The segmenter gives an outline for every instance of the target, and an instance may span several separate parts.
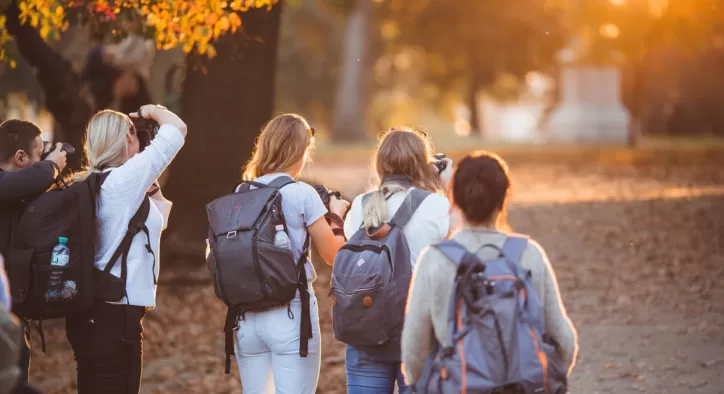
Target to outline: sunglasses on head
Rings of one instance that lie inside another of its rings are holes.
[[[381,135],[382,136],[394,131],[411,131],[416,133],[422,137],[423,139],[427,139],[428,138],[428,134],[424,131],[417,129],[400,129],[392,128],[390,129],[382,132]]]

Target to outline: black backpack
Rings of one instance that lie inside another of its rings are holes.
[[[287,232],[286,222],[283,214],[281,188],[296,181],[283,175],[267,185],[251,181],[242,183],[234,193],[218,198],[206,206],[209,228],[208,239],[211,251],[208,261],[216,294],[229,307],[224,327],[226,355],[225,372],[230,374],[230,358],[234,354],[233,334],[238,318],[248,311],[259,311],[288,304],[295,298],[296,292],[300,291],[302,304],[300,356],[306,358],[308,351],[308,340],[312,335],[309,305],[310,297],[308,291],[305,264],[309,250],[310,238],[307,232],[303,254],[295,261],[291,250],[274,246],[275,226],[282,224]]]
[[[125,296],[126,258],[132,241],[137,233],[143,231],[148,235],[145,223],[151,205],[147,196],[129,223],[129,229],[104,271],[94,268],[97,237],[96,214],[96,204],[101,185],[109,173],[101,174],[93,173],[86,180],[51,190],[39,196],[27,206],[20,220],[7,261],[6,268],[11,286],[11,295],[13,303],[13,312],[22,318],[40,321],[66,317],[87,309],[96,301],[119,301]],[[59,236],[67,238],[70,257],[67,266],[51,266],[51,256],[54,248],[58,243]],[[53,283],[61,283],[70,296],[64,299],[46,301],[46,296]],[[122,265],[122,278],[116,277],[109,273],[120,257]],[[40,325],[44,352],[45,345]]]

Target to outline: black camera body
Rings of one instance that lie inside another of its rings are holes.
[[[160,125],[155,121],[150,119],[140,118],[131,118],[136,131],[140,146],[140,150],[143,151],[145,147],[149,145],[158,132]]]
[[[437,168],[438,170],[438,174],[441,174],[447,167],[447,162],[445,159],[448,157],[443,153],[439,153],[435,154],[434,159],[432,162]]]
[[[43,160],[47,159],[47,158],[51,152],[55,150],[54,146],[56,145],[50,142],[44,142],[44,152],[41,156],[41,160]],[[71,155],[75,153],[75,149],[74,148],[71,144],[67,143],[62,143],[61,151],[65,151],[67,155]]]
[[[317,192],[322,200],[323,204],[327,208],[328,212],[325,214],[325,218],[328,224],[331,226],[333,221],[338,227],[332,230],[335,236],[344,236],[344,218],[341,218],[337,215],[329,211],[330,207],[330,201],[332,196],[341,199],[341,192],[328,189],[323,185],[315,185],[314,188]],[[346,217],[346,213],[344,216]]]
[[[334,196],[341,200],[341,194],[339,191],[335,191],[328,189],[323,185],[315,185],[314,188],[317,192],[322,200],[325,207],[329,210],[330,202],[332,196]]]

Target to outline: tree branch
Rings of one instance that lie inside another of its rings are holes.
[[[4,12],[8,32],[14,37],[18,51],[25,60],[35,68],[38,81],[45,94],[45,106],[62,128],[71,143],[79,149],[85,126],[91,114],[91,110],[87,102],[81,98],[81,82],[70,63],[48,45],[34,28],[20,22],[20,11],[17,5],[17,1],[13,1]],[[78,169],[80,155],[73,155],[69,160],[69,168]]]

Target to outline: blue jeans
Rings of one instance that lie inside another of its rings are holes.
[[[401,363],[397,362],[382,362],[365,359],[363,353],[348,345],[346,345],[346,352],[347,394],[393,394],[394,390],[395,382],[397,382],[399,393],[404,393],[406,388],[404,379],[401,369]]]

